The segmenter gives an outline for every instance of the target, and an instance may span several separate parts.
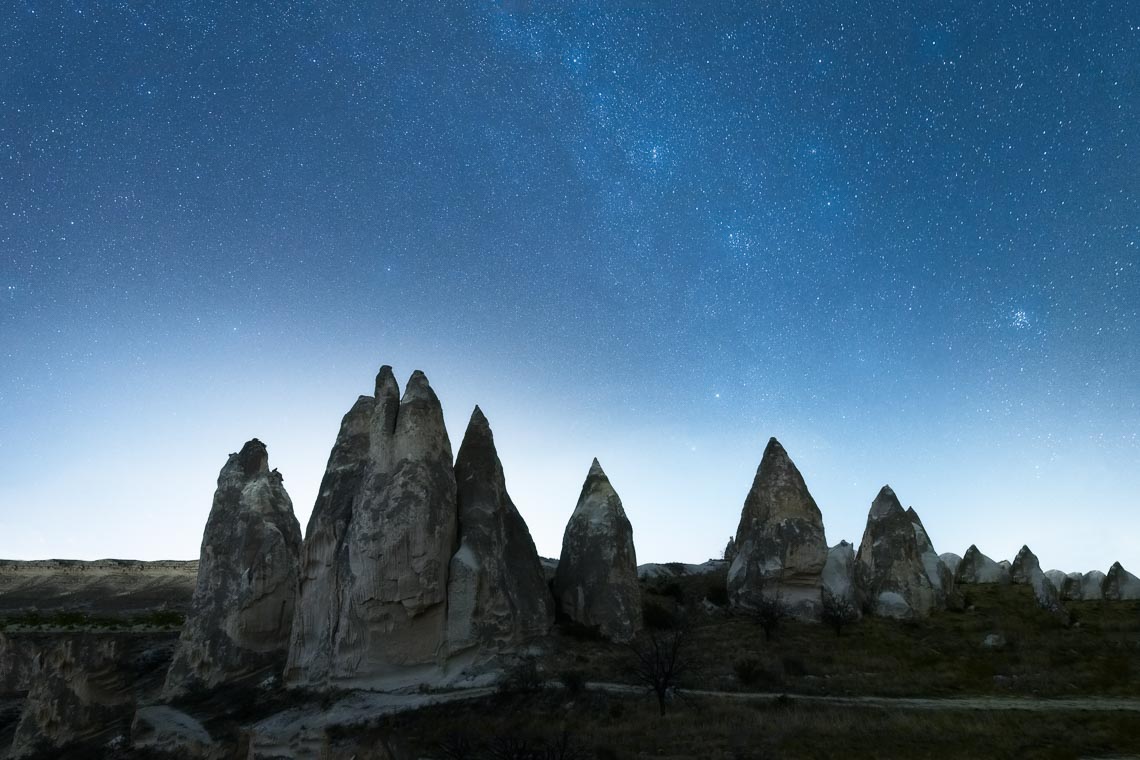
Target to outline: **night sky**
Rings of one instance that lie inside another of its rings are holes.
[[[963,552],[971,542],[999,560],[1028,542],[1046,568],[1106,570],[1115,559],[1140,572],[1140,3],[1112,2],[377,2],[6,0],[0,15],[0,557],[195,558],[219,468],[251,436],[265,440],[305,525],[339,420],[387,362],[401,381],[423,368],[441,398],[455,448],[476,402],[491,420],[511,492],[544,555],[554,556],[592,457],[599,456],[631,516],[640,561],[701,561],[723,550],[770,435],[783,441],[823,510],[829,543],[860,540],[870,501],[885,482],[920,513],[938,551]]]

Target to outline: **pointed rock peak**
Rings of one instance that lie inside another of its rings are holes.
[[[236,455],[245,476],[250,477],[264,471],[268,471],[268,458],[266,446],[259,439],[255,438],[244,444],[240,452]]]
[[[869,519],[878,520],[904,511],[899,500],[889,485],[884,485],[881,489],[873,502],[870,510]]]
[[[975,555],[980,554],[980,550],[976,546],[975,544],[971,544],[968,548],[963,556],[966,557],[970,557]]]
[[[1119,561],[1115,561],[1109,570],[1109,574],[1115,574],[1119,573],[1124,572],[1124,568]]]
[[[380,369],[376,377],[374,395],[376,399],[391,398],[399,398],[399,388],[390,365],[383,365]]]
[[[492,433],[489,423],[477,405],[473,411],[459,450],[459,458],[456,463],[458,468],[460,460],[464,461],[471,457],[476,450],[482,450],[488,452],[492,455],[497,456]]]
[[[425,374],[420,370],[415,370],[412,374],[407,383],[401,403],[407,403],[411,401],[427,401],[434,404],[439,404],[438,399]]]
[[[609,480],[601,466],[599,460],[595,457],[593,460],[588,474],[588,478],[603,478]]]
[[[907,515],[913,519],[917,519],[917,514],[912,505],[906,509]]]

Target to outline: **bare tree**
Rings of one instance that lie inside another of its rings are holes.
[[[750,607],[749,612],[764,631],[766,642],[771,640],[781,621],[789,616],[789,608],[780,590],[778,582],[774,582],[769,578],[762,578],[755,596],[750,599]]]
[[[688,646],[689,634],[687,625],[683,625],[671,631],[647,630],[639,640],[630,645],[636,657],[635,673],[637,677],[656,697],[661,715],[665,714],[667,704],[677,691],[679,681],[689,670]]]
[[[824,588],[822,595],[822,621],[833,628],[839,637],[842,633],[843,628],[859,620],[859,611],[852,599],[846,596],[836,595]]]

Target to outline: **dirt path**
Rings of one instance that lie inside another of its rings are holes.
[[[1140,698],[1067,697],[1063,698],[1001,697],[988,696],[935,698],[806,695],[765,692],[729,692],[709,690],[684,690],[683,694],[702,697],[773,703],[786,699],[798,703],[843,706],[856,706],[920,710],[1015,710],[1037,712],[1054,712],[1089,711],[1108,712],[1117,711],[1140,712]],[[625,684],[605,683],[588,683],[585,688],[617,694],[645,694],[645,688]]]

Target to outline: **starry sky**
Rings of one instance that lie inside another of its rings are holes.
[[[251,436],[265,440],[305,525],[340,418],[386,362],[401,380],[423,368],[441,398],[454,448],[476,402],[491,420],[511,492],[544,555],[554,556],[592,457],[600,457],[632,520],[640,561],[700,561],[719,554],[733,530],[768,437],[778,436],[800,468],[824,514],[828,542],[859,541],[871,500],[885,482],[920,513],[938,551],[964,552],[971,542],[999,560],[1028,542],[1046,568],[1106,570],[1115,559],[1140,572],[1140,4],[1128,0],[977,2],[687,2],[152,0],[10,0],[0,13],[0,557],[195,558],[219,468]]]

